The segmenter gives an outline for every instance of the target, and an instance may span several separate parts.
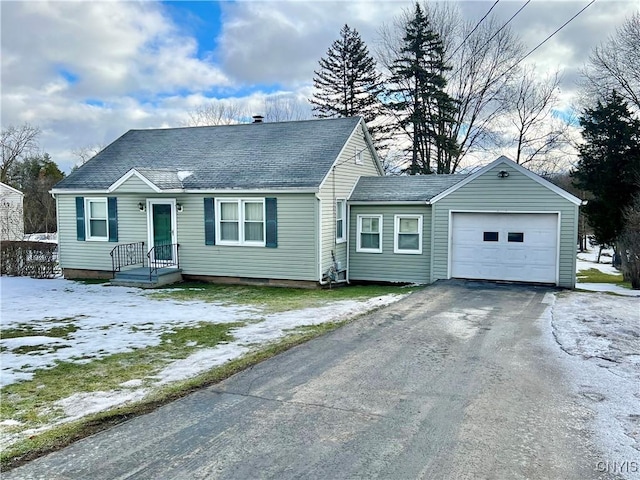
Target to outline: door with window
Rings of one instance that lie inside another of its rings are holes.
[[[165,262],[167,265],[175,263],[176,247],[177,242],[176,227],[176,205],[175,200],[148,200],[148,210],[149,244],[152,251],[150,260],[154,262]]]

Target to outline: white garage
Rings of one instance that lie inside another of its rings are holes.
[[[474,212],[451,212],[451,277],[458,278],[532,282],[557,284],[558,280],[558,257],[559,215],[555,213],[496,213]]]

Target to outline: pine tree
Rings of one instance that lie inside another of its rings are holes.
[[[624,227],[624,211],[631,206],[634,196],[640,193],[640,121],[632,116],[627,103],[614,91],[604,104],[600,100],[594,109],[586,109],[580,120],[584,142],[579,148],[579,160],[577,168],[573,175],[577,186],[592,193],[594,197],[584,208],[589,224],[593,227],[596,239],[601,244],[614,245]]]
[[[376,69],[376,62],[370,54],[367,47],[356,30],[345,24],[340,33],[340,37],[332,43],[327,52],[326,57],[321,58],[319,62],[319,70],[314,71],[314,82],[315,92],[309,101],[313,105],[314,115],[321,118],[334,117],[362,116],[368,125],[380,115],[380,102],[378,97],[382,91],[381,80],[381,75]],[[369,125],[369,129],[373,133],[376,129]]]
[[[433,163],[437,173],[449,173],[450,159],[458,155],[459,148],[455,139],[451,139],[447,132],[455,121],[456,103],[445,91],[446,83],[443,73],[451,68],[445,65],[443,44],[438,34],[432,27],[428,18],[423,12],[419,4],[416,4],[415,13],[405,26],[405,33],[399,55],[392,64],[389,82],[390,86],[386,93],[389,108],[395,112],[399,128],[411,137],[411,163],[405,170],[408,174],[428,174],[434,172]]]

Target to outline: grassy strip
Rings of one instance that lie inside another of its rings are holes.
[[[232,341],[231,329],[244,325],[240,323],[217,324],[201,323],[195,326],[179,328],[162,334],[160,344],[127,352],[113,354],[84,363],[70,362],[59,362],[54,368],[36,370],[32,379],[5,386],[1,389],[0,418],[16,420],[24,424],[24,429],[39,427],[61,417],[62,413],[52,408],[55,402],[79,392],[90,392],[119,389],[122,383],[130,380],[147,378],[157,373],[166,365],[174,360],[186,358],[198,348],[211,348],[223,342]]]
[[[586,270],[580,270],[577,275],[577,277],[580,283],[600,283],[615,284],[627,288],[631,288],[630,282],[624,282],[622,274],[607,274],[595,268],[591,268]]]
[[[227,305],[244,305],[258,307],[266,314],[321,306],[331,302],[343,300],[361,300],[389,294],[410,293],[416,287],[405,287],[377,285],[360,285],[329,289],[309,289],[255,286],[225,285],[197,282],[187,282],[166,288],[159,292],[150,294],[151,298],[185,301],[202,301]]]
[[[56,427],[18,442],[0,453],[0,467],[3,471],[14,468],[53,451],[60,449],[78,440],[121,423],[136,416],[151,412],[161,406],[185,396],[197,390],[217,383],[233,375],[292,348],[340,327],[356,317],[339,322],[329,322],[315,326],[302,328],[281,340],[195,377],[163,387],[141,402],[130,404],[88,416],[80,420]]]

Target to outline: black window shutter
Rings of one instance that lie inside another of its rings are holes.
[[[108,228],[109,242],[118,242],[118,233],[117,210],[117,197],[108,197]]]
[[[215,217],[214,198],[204,198],[204,216],[205,238],[205,245],[215,245]]]
[[[85,211],[84,197],[75,197],[76,211],[77,238],[78,241],[85,241]]]
[[[273,248],[277,248],[277,198],[265,198],[266,216],[266,247]]]

